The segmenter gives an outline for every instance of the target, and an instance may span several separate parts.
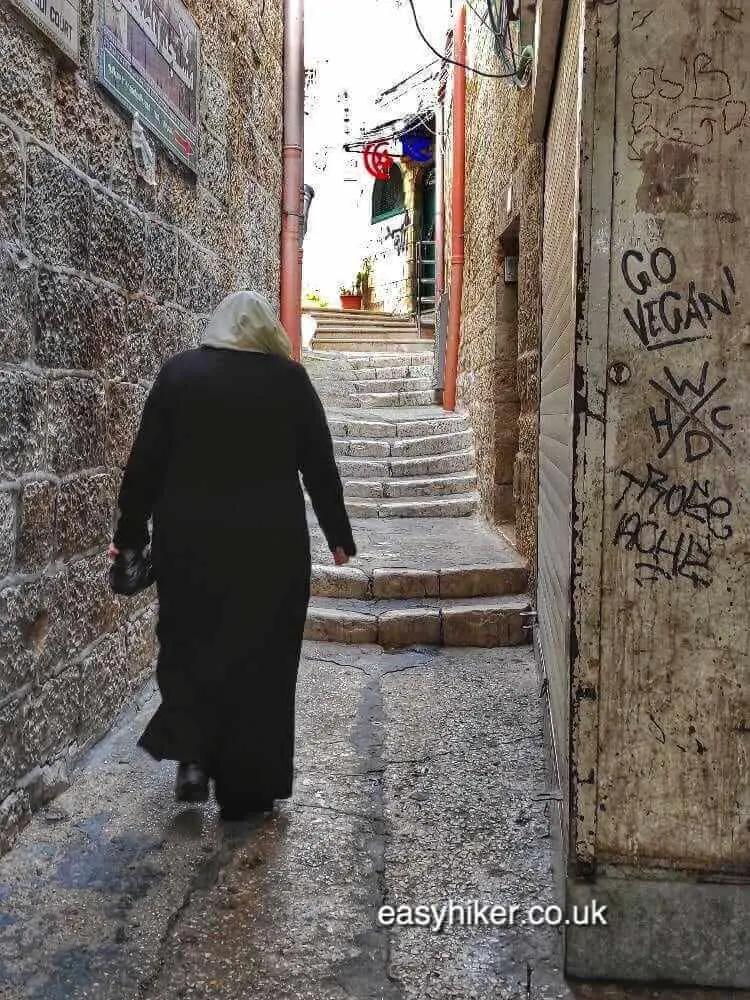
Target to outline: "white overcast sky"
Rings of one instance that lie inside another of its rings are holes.
[[[342,75],[364,98],[371,97],[435,58],[418,36],[407,0],[323,0],[305,0],[305,50],[306,64],[311,65],[320,59],[328,58],[340,67]],[[415,0],[415,8],[426,35],[436,48],[443,49],[445,30],[449,25],[449,0]]]

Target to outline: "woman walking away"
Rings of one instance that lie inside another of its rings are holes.
[[[113,559],[120,550],[142,550],[148,543],[148,518],[153,517],[152,559],[159,600],[157,677],[163,701],[139,742],[155,758],[179,761],[176,791],[177,801],[202,802],[208,798],[208,780],[213,777],[222,819],[235,820],[272,808],[273,801],[292,794],[295,687],[310,589],[310,546],[300,474],[337,565],[356,553],[324,410],[304,368],[292,360],[289,340],[263,296],[244,290],[226,297],[211,318],[200,347],[174,356],[162,368],[149,395],[120,489],[118,522],[110,552]]]

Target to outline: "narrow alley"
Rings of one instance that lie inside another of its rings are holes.
[[[750,997],[750,390],[750,172],[750,15],[738,0],[79,0],[0,0],[0,1000],[739,1000]]]
[[[553,1000],[569,996],[562,977],[559,929],[550,926],[413,928],[380,926],[376,918],[381,906],[496,903],[527,908],[554,902],[549,804],[561,796],[546,778],[538,684],[524,622],[526,567],[510,544],[476,517],[474,452],[465,417],[445,417],[432,402],[432,354],[409,352],[412,326],[389,330],[391,353],[374,353],[377,335],[355,318],[346,324],[355,352],[334,350],[322,330],[306,360],[326,407],[360,551],[354,565],[334,567],[312,512],[313,591],[298,689],[295,796],[269,820],[221,828],[213,811],[180,811],[170,802],[172,770],[152,764],[134,748],[136,734],[159,697],[150,683],[114,732],[94,750],[74,786],[34,820],[3,864],[0,939],[0,995],[10,1000],[224,998],[268,997],[388,999],[461,997]]]
[[[462,417],[443,418],[420,386],[433,374],[429,353],[338,352],[325,345],[305,358],[328,410],[360,552],[353,566],[333,567],[312,512],[313,591],[297,693],[295,795],[272,815],[236,824],[220,824],[214,806],[188,810],[174,804],[172,767],[156,764],[134,746],[159,697],[150,680],[107,737],[90,751],[71,787],[35,816],[1,864],[0,995],[4,1000],[246,1000],[253,997],[377,1000],[685,1000],[707,998],[700,991],[641,991],[565,985],[560,927],[456,922],[443,926],[389,926],[377,917],[383,907],[501,905],[527,912],[555,906],[554,810],[562,794],[546,768],[540,692],[525,618],[526,567],[509,542],[473,513],[473,447]],[[348,328],[360,347],[377,343],[352,320]],[[453,479],[468,495],[455,517]],[[711,998],[725,1000],[740,994],[712,991]]]

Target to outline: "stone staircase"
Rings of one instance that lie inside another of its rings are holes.
[[[352,351],[410,353],[432,345],[432,331],[420,338],[414,320],[409,316],[372,312],[336,310],[332,309],[318,310],[305,310],[305,316],[315,323],[315,331],[312,346],[315,351]]]
[[[500,646],[524,644],[530,640],[523,613],[528,610],[527,567],[509,542],[480,519],[472,435],[466,414],[446,412],[434,404],[432,344],[426,340],[400,339],[397,349],[382,350],[382,315],[369,340],[358,330],[357,348],[344,350],[318,344],[317,337],[302,357],[326,409],[359,553],[349,566],[335,568],[312,511],[308,505],[313,556],[312,595],[305,634],[308,639],[401,648],[413,645]]]
[[[431,385],[432,355],[424,353],[403,356],[400,366],[393,359],[398,356],[357,353],[318,354],[313,350],[303,359],[327,412],[351,517],[455,517],[472,515],[478,508],[473,444],[468,419],[464,414],[448,414],[435,405]]]

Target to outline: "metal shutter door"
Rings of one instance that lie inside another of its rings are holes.
[[[537,603],[537,646],[548,683],[550,706],[560,778],[567,796],[569,709],[569,652],[572,473],[572,351],[574,342],[579,121],[581,0],[569,0],[546,143],[542,269],[542,325],[539,427],[539,485]]]

